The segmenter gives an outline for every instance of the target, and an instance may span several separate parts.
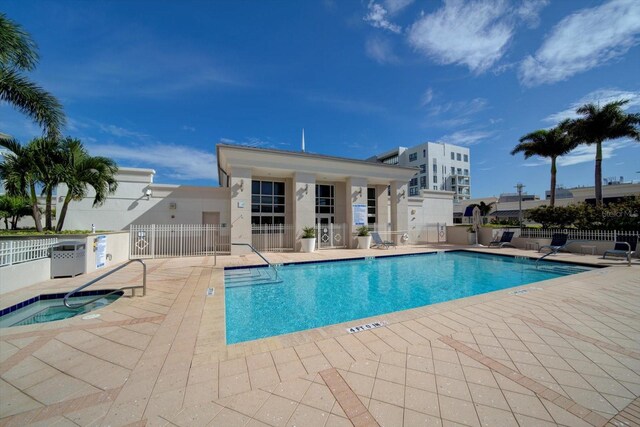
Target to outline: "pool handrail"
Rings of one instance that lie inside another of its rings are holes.
[[[278,278],[278,272],[275,266],[270,263],[257,249],[250,244],[248,243],[231,243],[231,245],[242,246],[247,246],[255,253],[264,261],[268,264],[268,266],[274,270],[275,274],[275,279],[277,282]]]
[[[140,259],[133,259],[90,281],[66,294],[63,300],[64,305],[68,308],[74,309],[79,308],[105,297],[121,291],[131,289],[132,291],[132,296],[135,296],[135,289],[142,288],[143,291],[142,296],[146,296],[146,264]],[[116,289],[108,293],[100,295],[98,297],[86,302],[79,304],[71,304],[67,301],[72,295],[94,284],[129,265],[134,262],[138,262],[142,264],[143,268],[143,281],[142,285],[132,286],[127,286]]]

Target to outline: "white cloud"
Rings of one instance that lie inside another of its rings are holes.
[[[196,128],[192,126],[186,125],[184,125],[180,128],[183,130],[191,132],[195,132],[196,130]]]
[[[569,166],[584,163],[592,163],[595,161],[596,145],[581,145],[577,147],[570,153],[564,156],[558,158],[557,162],[558,166]],[[631,140],[621,140],[619,141],[611,141],[607,142],[602,145],[602,152],[603,160],[611,158],[615,156],[615,151],[633,144]],[[545,166],[550,164],[550,159],[542,158],[536,158],[536,160],[523,163],[522,166],[529,167]]]
[[[432,88],[429,88],[423,93],[421,101],[421,105],[424,106],[428,105],[433,99],[434,95],[433,90]]]
[[[527,56],[521,64],[519,72],[520,81],[527,86],[552,83],[564,80],[576,74],[584,72],[623,55],[640,41],[640,2],[636,0],[613,0],[600,6],[581,10],[565,18],[557,24],[534,56]]]
[[[486,109],[488,104],[486,99],[478,97],[470,100],[456,101],[452,101],[430,107],[429,112],[429,116],[436,116],[448,113],[458,116],[466,116],[474,114]]]
[[[109,157],[114,159],[121,165],[137,167],[143,166],[155,168],[167,171],[167,176],[180,180],[190,180],[203,179],[216,180],[217,166],[216,156],[212,153],[191,147],[163,143],[121,144],[113,142],[109,143],[92,143],[87,145],[91,154]]]
[[[480,73],[490,68],[504,55],[508,44],[514,33],[514,28],[518,18],[517,11],[510,7],[506,1],[500,0],[481,0],[470,3],[459,0],[445,0],[444,6],[432,14],[424,15],[410,27],[408,39],[411,45],[438,63],[464,65],[474,72]],[[527,19],[531,19],[532,12],[527,15]]]
[[[390,22],[387,18],[388,11],[381,4],[377,3],[376,4],[373,0],[368,3],[368,13],[363,19],[371,25],[376,28],[385,29],[394,33],[401,33],[402,30],[400,26],[397,25]]]
[[[408,6],[413,3],[414,0],[384,0],[384,4],[387,10],[391,15],[395,14],[399,12]]]
[[[540,21],[539,16],[541,10],[548,5],[549,1],[547,0],[524,0],[521,4],[516,10],[516,15],[522,19],[526,23],[533,28],[538,26]]]
[[[462,131],[458,131],[444,136],[440,139],[443,142],[451,144],[467,146],[477,144],[493,135],[493,132],[485,131],[479,131],[466,130]]]
[[[550,115],[543,120],[552,123],[558,123],[565,119],[571,118],[571,119],[579,117],[576,113],[576,109],[588,103],[594,103],[602,105],[615,101],[626,99],[630,101],[622,107],[625,109],[640,106],[640,91],[628,91],[604,88],[596,90],[586,95],[579,100],[571,104],[570,107],[562,111]]]
[[[98,123],[99,128],[101,132],[105,133],[121,138],[133,138],[141,140],[149,139],[149,135],[110,124],[108,125]]]
[[[367,39],[365,46],[365,51],[368,56],[373,59],[380,64],[389,63],[393,64],[399,62],[398,57],[394,53],[392,49],[391,44],[388,40],[377,37]]]

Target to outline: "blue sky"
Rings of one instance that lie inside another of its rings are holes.
[[[113,156],[121,166],[150,167],[157,170],[156,182],[217,186],[215,144],[219,141],[291,150],[299,150],[301,129],[305,128],[307,152],[362,158],[399,146],[410,146],[427,141],[444,141],[471,147],[473,197],[510,192],[519,180],[529,192],[543,194],[549,183],[549,164],[537,158],[528,160],[508,154],[522,135],[554,124],[584,102],[605,102],[622,97],[630,99],[628,111],[640,111],[640,3],[636,0],[592,1],[588,0],[456,1],[381,0],[369,1],[34,1],[4,1],[0,10],[28,30],[39,45],[41,60],[31,78],[61,99],[69,120],[65,133],[82,139],[93,154]],[[604,144],[603,177],[623,176],[628,180],[640,180],[640,144],[618,139]],[[593,148],[581,147],[560,162],[558,182],[566,186],[593,185]],[[0,104],[0,130],[25,142],[41,133],[35,125],[5,104]]]

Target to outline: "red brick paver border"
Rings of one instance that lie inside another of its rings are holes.
[[[637,398],[626,407],[609,421],[606,425],[606,427],[621,427],[640,426],[640,398]]]
[[[622,312],[617,310],[602,306],[588,303],[571,298],[562,301],[571,304],[576,305],[576,304],[591,308],[602,312],[617,315],[624,316],[633,319],[640,319],[640,315]]]
[[[610,350],[636,359],[640,359],[640,352],[629,350],[621,346],[596,339],[580,333],[550,323],[527,317],[522,315],[517,314],[513,316],[525,322],[529,323],[575,338],[588,342],[602,348]]]
[[[588,423],[594,426],[604,426],[607,422],[607,418],[583,406],[547,387],[531,378],[524,375],[495,360],[484,355],[461,342],[454,339],[448,336],[442,336],[439,340],[476,361],[499,373],[529,390],[533,392],[539,397],[549,401],[573,414]]]
[[[320,372],[319,373],[327,385],[331,392],[351,423],[356,427],[380,427],[374,418],[335,368],[331,368]]]

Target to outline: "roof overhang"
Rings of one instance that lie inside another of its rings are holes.
[[[297,172],[316,174],[318,181],[343,181],[350,177],[359,177],[366,178],[369,184],[386,185],[393,181],[408,181],[415,174],[418,169],[413,167],[403,167],[355,159],[328,156],[308,153],[219,144],[215,147],[217,151],[218,171],[221,185],[223,185],[223,174],[233,176],[234,169],[241,168],[251,169],[254,176],[266,176],[280,178],[292,177]]]

